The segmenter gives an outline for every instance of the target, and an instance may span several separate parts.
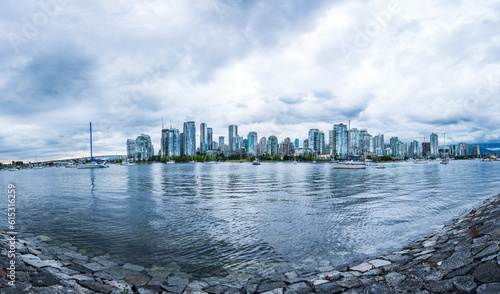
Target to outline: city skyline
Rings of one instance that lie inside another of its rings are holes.
[[[163,1],[129,2],[120,4],[93,2],[79,3],[46,0],[6,3],[0,15],[2,33],[0,84],[0,161],[88,156],[88,122],[93,121],[95,152],[101,154],[126,153],[124,142],[134,136],[149,134],[157,151],[160,147],[162,117],[182,133],[184,121],[196,121],[195,140],[200,138],[199,123],[206,122],[214,141],[223,136],[228,144],[227,126],[238,125],[238,135],[246,137],[249,131],[257,131],[258,137],[275,135],[280,141],[287,137],[300,139],[301,145],[311,128],[322,131],[326,143],[333,124],[351,124],[351,128],[367,128],[372,135],[384,134],[386,141],[393,137],[409,143],[434,133],[440,137],[446,132],[446,144],[500,142],[500,115],[498,106],[500,87],[500,54],[498,48],[500,6],[493,2],[467,3],[421,1],[414,3],[403,1],[379,1],[372,3],[361,1],[327,1],[255,2],[218,0],[173,2]]]

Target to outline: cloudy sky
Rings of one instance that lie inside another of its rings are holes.
[[[318,128],[327,134],[334,124],[351,122],[351,127],[366,128],[372,135],[385,134],[386,144],[393,135],[404,141],[428,139],[430,133],[446,134],[447,143],[500,141],[500,30],[500,1],[329,1],[294,0],[286,1],[201,0],[177,1],[75,1],[61,0],[11,1],[3,0],[0,16],[0,161],[46,159],[89,155],[88,124],[93,121],[95,154],[126,154],[126,138],[134,138],[142,133],[150,134],[158,151],[162,118],[167,126],[181,129],[184,121],[195,120],[197,127],[204,122],[214,129],[214,136],[227,136],[229,124],[238,124],[240,136],[256,130],[259,137],[276,135],[280,141],[287,137],[305,139],[310,128]]]

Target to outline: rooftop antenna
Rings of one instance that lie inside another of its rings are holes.
[[[172,125],[171,120],[170,118],[170,129],[172,129]]]
[[[162,129],[164,129],[163,117],[162,120]]]
[[[348,120],[348,129],[350,132],[350,120]]]

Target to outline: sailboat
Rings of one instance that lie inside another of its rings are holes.
[[[441,161],[440,164],[449,164],[450,160],[447,152],[445,156]],[[444,135],[444,145],[445,143],[445,133]],[[444,150],[444,146],[443,144],[443,148]]]
[[[101,160],[97,160],[93,158],[92,153],[92,125],[90,121],[90,151],[91,157],[90,155],[91,162],[88,164],[78,165],[77,169],[88,169],[103,168],[107,168],[110,167],[106,165],[106,161]]]

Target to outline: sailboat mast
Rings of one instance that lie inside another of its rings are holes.
[[[90,150],[91,158],[91,162],[93,161],[92,148],[92,125],[90,121]]]

